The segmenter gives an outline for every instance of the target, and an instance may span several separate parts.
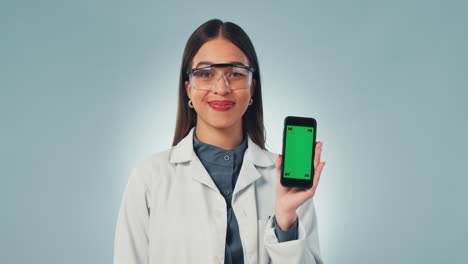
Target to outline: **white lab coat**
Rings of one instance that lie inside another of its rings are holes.
[[[114,245],[114,264],[145,264],[224,263],[227,220],[227,212],[225,200],[193,150],[193,127],[187,136],[176,145],[165,151],[154,154],[132,170],[125,189],[117,222]],[[297,240],[279,243],[275,235],[272,220],[274,210],[276,175],[275,162],[278,155],[262,149],[249,138],[241,169],[233,192],[232,206],[238,222],[243,251],[244,263],[289,263],[323,263],[320,253],[316,214],[312,197],[297,209],[299,221]]]

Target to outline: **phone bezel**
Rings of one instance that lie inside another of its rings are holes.
[[[291,116],[287,116],[284,120],[283,135],[282,158],[283,156],[281,167],[281,174],[280,181],[283,186],[288,187],[311,188],[313,185],[314,176],[315,172],[314,166],[315,152],[316,139],[317,129],[317,123],[314,118],[306,117]],[[311,169],[312,175],[310,180],[295,179],[289,178],[283,178],[284,172],[285,151],[286,139],[286,133],[287,125],[303,126],[310,127],[314,127],[312,150],[312,156]]]

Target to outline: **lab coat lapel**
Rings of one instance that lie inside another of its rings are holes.
[[[192,156],[192,161],[189,166],[190,166],[189,170],[192,174],[192,179],[201,183],[209,187],[217,192],[219,192],[219,191],[213,180],[210,176],[206,169],[201,162],[198,157],[194,152]]]
[[[256,167],[267,167],[273,165],[274,163],[260,147],[252,141],[249,135],[248,138],[248,147],[245,152],[244,157],[243,163],[233,194],[235,196],[245,188],[262,176],[258,171]]]
[[[218,192],[218,190],[214,182],[194,151],[193,144],[193,135],[195,127],[192,127],[188,134],[175,146],[172,152],[170,160],[171,163],[185,162],[189,161],[188,167],[187,171],[189,171],[193,180],[197,181],[201,183]]]
[[[244,158],[239,174],[233,193],[234,198],[236,196],[252,183],[262,176],[258,171],[255,166],[250,156],[250,155],[252,151],[250,147],[250,145],[246,150],[244,156]]]

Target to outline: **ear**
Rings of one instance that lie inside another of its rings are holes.
[[[191,88],[190,83],[189,81],[185,81],[185,87],[186,93],[189,98],[191,98]]]

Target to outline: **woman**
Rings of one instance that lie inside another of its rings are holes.
[[[180,74],[179,100],[176,129],[173,145],[170,149],[153,155],[131,171],[124,194],[117,224],[114,253],[114,263],[314,263],[323,263],[320,254],[317,226],[313,197],[325,162],[319,162],[323,143],[317,142],[316,149],[314,187],[307,190],[283,187],[279,182],[282,157],[266,150],[264,133],[260,73],[257,57],[250,39],[240,27],[232,23],[214,19],[205,23],[193,32],[185,47]]]

